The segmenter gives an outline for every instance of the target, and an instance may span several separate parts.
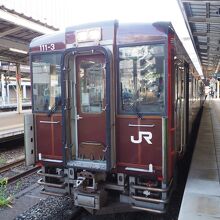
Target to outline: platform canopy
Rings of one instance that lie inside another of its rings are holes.
[[[183,14],[194,44],[195,49],[200,60],[203,70],[204,76],[208,77],[212,76],[217,73],[220,73],[220,0],[178,0]]]
[[[0,6],[0,61],[4,61],[23,64],[28,64],[28,58],[29,44],[33,38],[45,34],[50,33],[58,29],[41,22],[30,17],[28,17],[23,14],[18,13],[3,6]]]

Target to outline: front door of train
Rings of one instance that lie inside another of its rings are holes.
[[[104,66],[105,68],[105,60],[103,55],[88,55],[86,56],[80,56],[76,58],[76,90],[77,122],[78,144],[78,158],[85,160],[105,160],[104,154],[106,146],[106,91],[106,76]]]
[[[111,127],[110,106],[110,94],[111,76],[110,72],[111,54],[106,48],[98,47],[86,48],[76,48],[66,54],[63,67],[64,71],[62,75],[63,79],[63,117],[63,139],[64,159],[68,166],[76,168],[104,170],[109,169],[111,161],[111,137],[112,131]]]

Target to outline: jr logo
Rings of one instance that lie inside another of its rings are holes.
[[[144,138],[148,144],[152,144],[151,140],[152,138],[152,133],[150,132],[143,131],[139,131],[139,133],[138,140],[135,140],[133,135],[132,137],[131,135],[131,139],[130,139],[132,143],[136,144],[140,144],[142,142],[142,138]]]

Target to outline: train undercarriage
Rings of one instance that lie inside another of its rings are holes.
[[[171,180],[167,186],[160,181],[147,179],[145,175],[135,176],[129,175],[122,173],[115,173],[107,174],[103,172],[94,172],[83,170],[74,170],[72,167],[64,170],[56,168],[44,167],[37,173],[43,177],[37,182],[43,186],[42,192],[51,195],[63,196],[64,195],[69,195],[73,197],[75,205],[82,207],[94,214],[105,214],[109,212],[121,212],[129,210],[139,210],[161,214],[165,213],[172,193],[173,180]]]

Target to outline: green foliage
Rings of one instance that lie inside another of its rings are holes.
[[[0,206],[7,206],[11,207],[10,205],[12,201],[12,197],[11,196],[7,196],[7,188],[8,180],[7,178],[3,178],[1,179],[0,180]]]

